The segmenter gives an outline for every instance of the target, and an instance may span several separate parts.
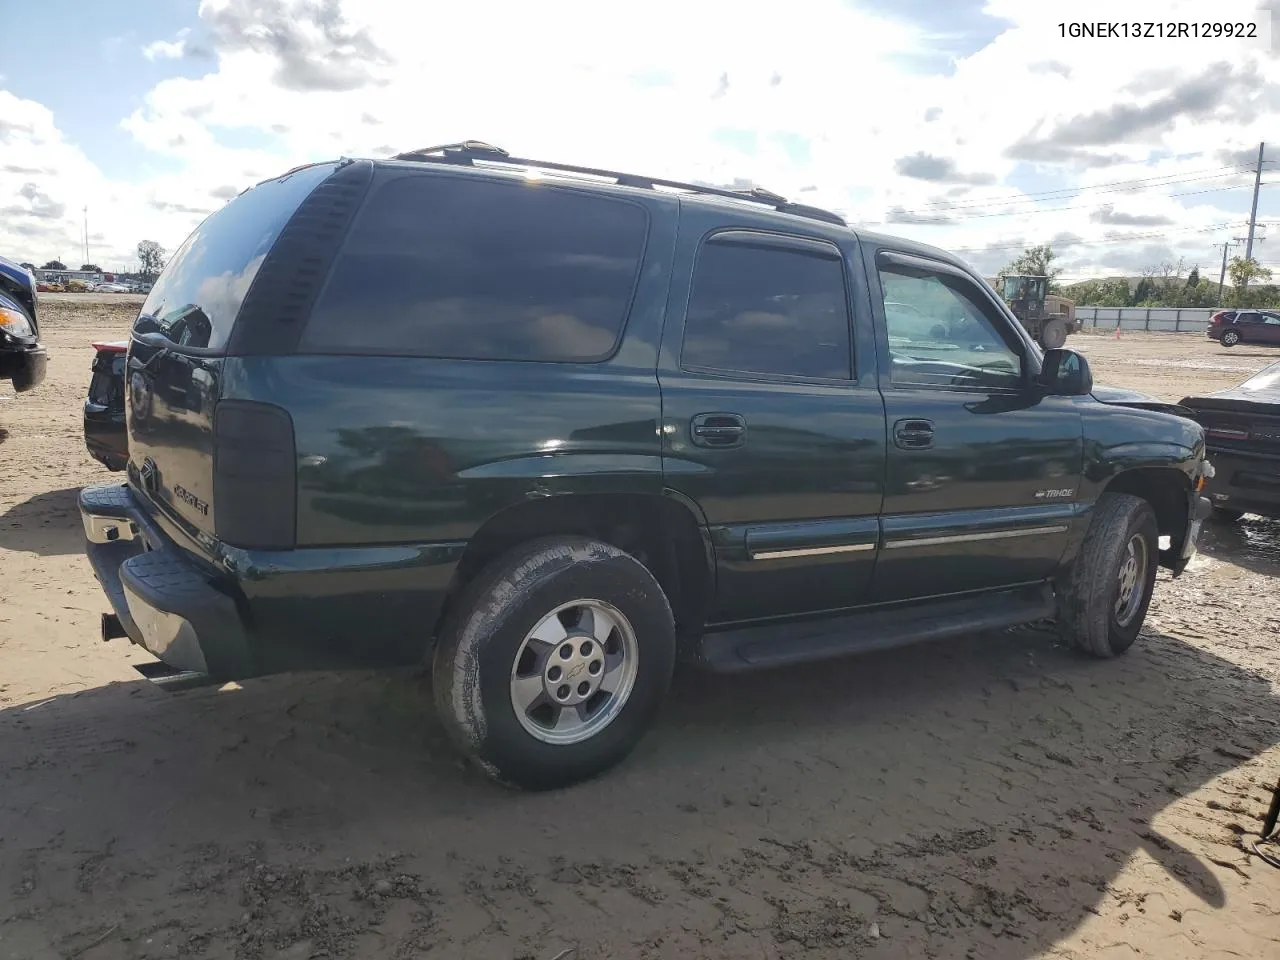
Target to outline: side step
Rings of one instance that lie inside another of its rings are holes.
[[[818,620],[793,621],[707,633],[701,640],[700,661],[716,672],[733,672],[801,663],[898,647],[920,642],[1016,626],[1055,616],[1057,610],[1051,585],[1044,583],[1006,590],[931,601],[872,608]]]
[[[156,661],[132,665],[140,674],[157,686],[171,692],[193,689],[213,684],[217,682],[207,674],[174,668],[160,661]]]

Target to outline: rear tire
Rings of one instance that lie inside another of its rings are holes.
[[[1230,508],[1214,506],[1211,511],[1211,517],[1214,521],[1222,523],[1234,523],[1239,521],[1243,516],[1245,511]]]
[[[624,759],[648,729],[669,686],[675,661],[676,643],[672,611],[658,582],[638,560],[610,545],[576,536],[534,540],[494,560],[466,589],[441,634],[433,658],[433,691],[438,714],[454,742],[494,780],[531,790],[555,789],[594,777]]]
[[[1060,319],[1055,318],[1047,321],[1041,329],[1041,343],[1045,349],[1059,349],[1065,344],[1067,333],[1065,322]]]
[[[1225,347],[1233,347],[1241,341],[1241,337],[1238,331],[1233,329],[1229,329],[1222,334],[1220,343]]]
[[[1155,514],[1146,500],[1126,494],[1103,494],[1097,502],[1084,543],[1067,579],[1059,601],[1059,630],[1064,639],[1083,652],[1101,659],[1123,654],[1136,640],[1149,606],[1157,570],[1159,534]]]

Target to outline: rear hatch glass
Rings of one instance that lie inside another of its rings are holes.
[[[126,414],[129,426],[129,475],[134,486],[162,512],[199,541],[214,531],[213,478],[213,411],[221,390],[222,357],[244,298],[281,231],[306,197],[336,168],[333,162],[302,168],[248,190],[206,219],[176,251],[149,294],[134,325],[126,381]]]

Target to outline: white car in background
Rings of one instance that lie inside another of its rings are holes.
[[[96,285],[95,292],[104,293],[125,293],[129,292],[129,288],[123,284],[115,283],[105,283]]]

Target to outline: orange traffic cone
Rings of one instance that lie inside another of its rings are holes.
[[[1114,332],[1113,339],[1117,339],[1117,340],[1121,338],[1121,329],[1118,324]]]

